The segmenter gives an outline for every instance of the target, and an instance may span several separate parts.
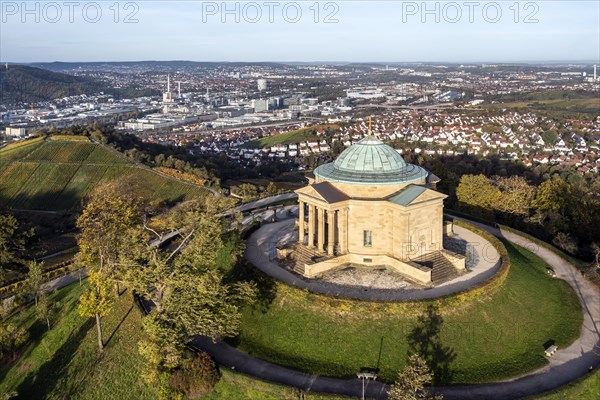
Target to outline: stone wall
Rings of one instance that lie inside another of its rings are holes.
[[[365,201],[353,200],[348,203],[348,226],[347,235],[349,252],[374,255],[387,254],[401,260],[405,260],[443,248],[443,225],[442,216],[443,204],[441,199],[409,207],[402,207],[386,201]],[[370,230],[372,234],[372,243],[370,247],[364,246],[364,230]]]
[[[322,261],[318,263],[305,265],[304,274],[307,278],[313,278],[327,272],[345,265],[351,264],[355,266],[385,266],[390,268],[404,276],[410,280],[420,284],[427,285],[431,283],[431,269],[412,263],[410,264],[386,255],[356,254],[347,254],[338,257]]]

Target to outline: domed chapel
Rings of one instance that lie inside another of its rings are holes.
[[[382,266],[401,274],[409,280],[419,284],[428,285],[465,270],[465,258],[443,248],[444,223],[443,218],[443,201],[447,196],[432,189],[429,183],[431,176],[427,170],[416,165],[406,163],[398,152],[369,133],[368,136],[343,151],[334,162],[317,167],[307,186],[296,191],[299,203],[299,216],[297,223],[299,238],[296,248],[296,272],[311,278],[333,269],[348,265],[355,267]]]

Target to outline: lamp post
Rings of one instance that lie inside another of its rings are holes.
[[[365,380],[372,379],[372,380],[376,380],[377,378],[377,374],[375,373],[369,372],[365,372],[361,371],[356,374],[359,379],[361,380],[362,384],[362,395],[360,399],[365,400]]]

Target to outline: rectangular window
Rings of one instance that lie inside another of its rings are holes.
[[[365,230],[363,231],[364,241],[364,246],[367,247],[371,247],[372,245],[372,232],[369,230]]]

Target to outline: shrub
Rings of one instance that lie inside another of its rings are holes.
[[[0,355],[5,355],[10,353],[14,353],[17,349],[27,342],[29,336],[27,331],[23,328],[15,326],[11,324],[5,325],[0,325]]]
[[[185,396],[190,399],[196,398],[202,395],[209,393],[219,381],[220,375],[213,361],[207,353],[202,352],[193,358],[184,360],[181,365],[171,376],[169,380],[169,384],[172,390]]]

